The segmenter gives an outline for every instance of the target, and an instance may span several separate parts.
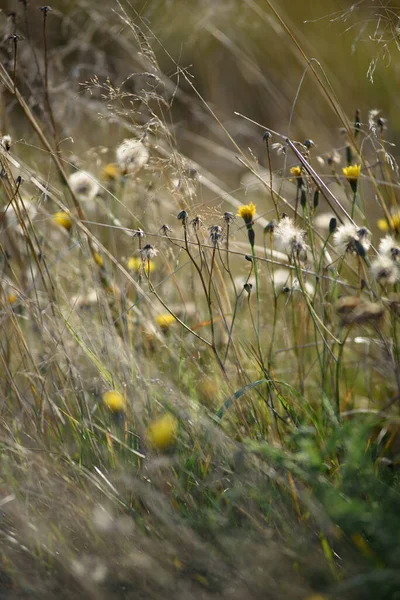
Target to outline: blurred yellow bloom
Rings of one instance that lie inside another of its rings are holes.
[[[14,304],[17,300],[18,299],[17,295],[13,293],[9,293],[8,296],[8,301],[10,304]]]
[[[53,222],[69,231],[72,228],[73,222],[70,216],[65,212],[60,211],[62,212],[57,212],[52,215],[52,218]]]
[[[300,177],[302,173],[301,168],[299,166],[295,166],[291,168],[290,171],[291,174],[296,177]]]
[[[129,257],[127,265],[129,270],[139,272],[142,268],[146,273],[151,272],[153,272],[156,268],[156,266],[154,262],[150,260],[143,263],[143,262],[140,258],[136,257]]]
[[[109,182],[117,180],[120,175],[120,171],[118,167],[115,163],[110,163],[105,166],[102,172],[103,181],[104,180]]]
[[[178,421],[172,414],[167,413],[162,416],[151,423],[148,429],[148,438],[152,446],[160,450],[164,450],[173,444],[176,438],[178,427]]]
[[[400,213],[396,213],[391,216],[390,221],[391,229],[395,231],[395,232],[399,232],[400,230]],[[385,232],[389,230],[389,225],[386,219],[380,219],[377,221],[377,225],[380,230]]]
[[[93,258],[95,262],[99,267],[103,267],[104,265],[104,261],[102,257],[98,252],[94,252],[93,254]]]
[[[238,207],[238,211],[237,216],[243,218],[246,223],[251,223],[255,214],[256,210],[256,206],[251,202],[250,204]]]
[[[341,168],[345,177],[349,183],[354,193],[357,191],[358,182],[359,176],[360,178],[361,165],[349,165],[351,166]]]
[[[102,398],[103,402],[112,412],[117,413],[123,412],[125,408],[126,404],[124,397],[120,393],[116,391],[109,391],[104,393]]]
[[[359,179],[361,169],[361,165],[350,165],[352,166],[345,167],[344,166],[342,170],[345,177],[348,181],[355,180]]]
[[[174,317],[169,313],[163,313],[161,314],[156,316],[155,319],[156,323],[163,329],[167,329],[176,321]]]

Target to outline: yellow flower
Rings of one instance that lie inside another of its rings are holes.
[[[62,212],[57,212],[52,215],[52,220],[53,222],[69,231],[72,228],[73,222],[70,216],[65,212],[60,211]]]
[[[391,216],[390,221],[391,229],[396,232],[400,232],[400,213],[395,213]],[[377,225],[380,230],[385,232],[389,230],[389,226],[387,220],[385,219],[380,219],[377,221]]]
[[[94,252],[93,254],[93,258],[95,262],[99,267],[103,267],[104,265],[104,261],[102,257],[98,252]]]
[[[178,421],[171,413],[167,413],[162,416],[151,423],[147,432],[148,438],[152,446],[160,450],[166,449],[174,443],[178,429]]]
[[[139,272],[142,268],[146,273],[151,272],[153,272],[156,268],[156,266],[154,262],[150,260],[143,263],[143,262],[140,258],[136,257],[129,257],[127,265],[129,270]]]
[[[175,322],[175,318],[169,313],[163,313],[161,314],[156,316],[155,319],[156,323],[163,329],[166,330]]]
[[[8,301],[10,304],[14,304],[17,301],[18,297],[15,293],[9,293],[8,296]]]
[[[255,214],[256,210],[256,206],[251,202],[250,204],[238,207],[238,211],[237,216],[243,218],[246,223],[251,223]]]
[[[341,168],[345,177],[349,183],[354,193],[357,191],[358,180],[360,176],[361,166],[362,165],[349,165],[351,166]]]
[[[108,409],[115,413],[119,413],[124,411],[126,404],[124,397],[120,393],[116,391],[108,391],[103,394],[102,401],[106,405]]]
[[[109,182],[117,180],[120,175],[120,171],[117,165],[113,163],[110,163],[105,166],[102,172],[103,181],[104,180]]]
[[[290,171],[291,174],[296,177],[300,177],[302,174],[302,172],[301,167],[297,166],[295,166],[291,168]]]

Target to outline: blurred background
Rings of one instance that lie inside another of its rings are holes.
[[[47,17],[47,36],[51,93],[63,140],[63,150],[80,154],[99,144],[114,146],[120,141],[121,133],[114,119],[105,116],[99,104],[103,92],[99,87],[87,93],[82,85],[96,75],[101,83],[109,78],[111,84],[127,93],[137,92],[144,86],[143,78],[134,75],[143,71],[143,55],[126,20],[130,19],[148,35],[161,72],[165,74],[166,99],[173,106],[169,124],[181,151],[234,187],[242,169],[229,151],[235,150],[224,131],[212,116],[205,103],[215,114],[242,149],[250,148],[262,165],[265,160],[265,148],[262,141],[263,130],[236,116],[235,111],[284,134],[288,133],[290,114],[298,93],[290,134],[297,140],[313,139],[320,153],[342,145],[338,121],[292,40],[264,0],[208,0],[196,1],[170,0],[130,1],[55,0]],[[281,0],[274,4],[307,55],[327,78],[351,121],[356,107],[360,109],[363,122],[367,122],[368,111],[377,107],[388,120],[389,138],[396,144],[400,125],[398,110],[393,100],[396,83],[399,79],[398,41],[396,1],[389,9],[384,2],[314,1]],[[1,25],[3,33],[2,60],[10,66],[13,61],[13,34],[18,33],[18,75],[34,106],[36,101],[34,92],[38,82],[38,70],[32,55],[32,44],[37,50],[41,61],[43,50],[43,14],[41,1],[1,0]],[[25,137],[24,122],[10,106],[2,112],[1,125],[4,132],[12,130],[16,137]],[[178,67],[186,72],[188,81],[178,71]]]

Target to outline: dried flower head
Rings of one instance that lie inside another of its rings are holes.
[[[335,307],[337,312],[340,316],[343,324],[363,324],[374,323],[380,320],[384,313],[384,309],[383,305],[366,301],[362,301],[359,297],[346,296],[339,299]]]
[[[252,223],[256,210],[256,206],[251,202],[250,204],[246,205],[239,206],[237,216],[242,217],[246,224],[248,224]]]
[[[192,218],[191,224],[193,228],[194,231],[199,231],[200,228],[204,227],[203,223],[200,217],[200,216],[197,215],[193,220]]]
[[[149,427],[147,433],[148,440],[153,447],[159,450],[164,450],[171,446],[175,442],[178,430],[178,421],[172,414],[167,413],[152,422]]]
[[[145,166],[149,159],[149,151],[143,143],[142,141],[134,139],[126,139],[116,148],[116,157],[117,163],[123,175],[130,174],[137,174],[141,168]]]
[[[182,225],[185,226],[186,226],[188,219],[188,214],[186,210],[183,210],[178,213],[177,218],[178,220],[182,221]]]
[[[73,222],[70,216],[70,215],[65,212],[59,211],[61,212],[57,212],[52,215],[52,221],[59,226],[67,230],[68,231],[72,228]]]
[[[351,165],[349,166],[341,168],[346,179],[349,183],[354,193],[357,191],[359,176],[360,178],[361,165]]]
[[[134,230],[132,234],[132,238],[137,238],[141,239],[144,238],[145,234],[143,230],[139,228],[139,229]]]
[[[278,250],[286,253],[290,259],[297,258],[302,261],[307,261],[307,252],[308,248],[305,242],[305,231],[297,227],[289,216],[285,216],[275,225],[274,232],[274,239]]]
[[[209,227],[209,237],[212,244],[216,247],[221,240],[223,235],[223,231],[221,226],[217,225],[216,225]]]
[[[229,212],[225,212],[223,216],[223,218],[226,224],[229,225],[235,220],[235,216],[233,213]]]
[[[158,250],[148,243],[146,246],[139,250],[140,258],[141,256],[142,261],[147,261],[152,259],[158,254]]]
[[[113,390],[114,391],[108,391],[103,394],[102,398],[103,402],[108,409],[114,413],[120,413],[125,410],[126,404],[124,397],[117,391]]]
[[[388,284],[392,284],[396,283],[399,279],[400,273],[398,265],[387,255],[380,255],[372,261],[370,270],[372,275],[379,283]]]
[[[170,228],[167,224],[163,224],[160,228],[160,230],[159,230],[164,236],[168,236],[172,231],[171,226]]]
[[[364,227],[360,228],[350,223],[349,223],[338,226],[333,236],[333,240],[335,244],[339,248],[342,253],[348,252],[352,253],[361,254],[367,252],[371,244],[370,237],[370,232]]]
[[[93,201],[99,192],[100,191],[100,187],[97,181],[88,173],[84,171],[75,171],[68,179],[69,184],[75,196],[81,201],[85,201],[89,202]]]

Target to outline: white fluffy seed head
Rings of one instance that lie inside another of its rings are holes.
[[[370,236],[370,232],[364,227],[359,227],[350,223],[347,223],[339,226],[334,234],[333,239],[335,245],[339,248],[342,253],[349,252],[357,253],[357,246],[358,244],[367,252],[371,245]]]
[[[388,235],[380,240],[379,249],[379,254],[383,256],[389,257],[391,259],[396,261],[400,260],[400,246],[392,236]]]
[[[69,177],[68,181],[71,188],[76,197],[81,201],[88,202],[92,202],[100,191],[100,187],[98,183],[95,178],[88,173],[84,171],[76,171]]]
[[[149,156],[149,151],[143,143],[142,141],[134,139],[126,139],[116,148],[116,160],[123,174],[136,174],[148,162]]]
[[[297,227],[290,217],[285,216],[278,222],[274,229],[274,238],[277,249],[287,254],[290,258],[297,257],[302,261],[307,261],[307,246],[305,242],[305,231]]]
[[[379,255],[372,263],[370,268],[372,276],[374,277],[376,281],[386,284],[393,284],[399,281],[400,273],[398,265],[392,260],[390,256],[384,255]]]

